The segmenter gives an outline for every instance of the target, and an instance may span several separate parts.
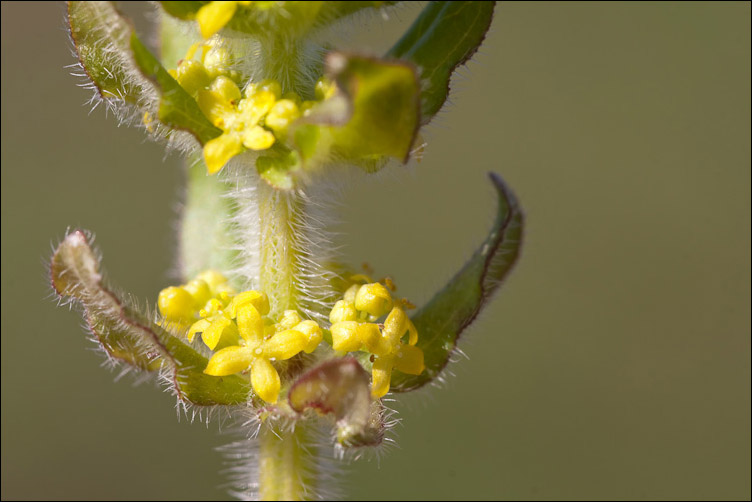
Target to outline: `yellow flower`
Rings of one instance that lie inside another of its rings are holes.
[[[323,338],[323,333],[315,321],[301,319],[297,312],[286,311],[279,322],[271,326],[265,326],[263,316],[269,312],[269,303],[265,294],[255,291],[246,291],[235,296],[221,313],[216,314],[212,319],[205,319],[196,323],[191,329],[195,333],[202,330],[202,339],[211,348],[210,342],[216,347],[219,340],[226,340],[236,332],[238,336],[236,344],[224,347],[212,356],[204,373],[216,376],[223,376],[250,370],[252,387],[259,397],[268,403],[276,403],[281,386],[280,377],[272,362],[286,360],[301,352],[311,353],[319,344]]]
[[[425,370],[423,350],[415,346],[418,340],[418,332],[404,310],[410,304],[404,300],[393,300],[389,290],[380,283],[355,284],[346,291],[344,299],[337,302],[330,313],[332,344],[333,348],[341,353],[362,350],[373,354],[371,395],[375,398],[383,397],[389,390],[392,370],[396,369],[405,373],[417,375]],[[382,325],[374,322],[388,312],[388,314]],[[408,335],[407,343],[402,343],[404,334]],[[361,277],[370,282],[369,277]],[[391,286],[391,281],[386,283]],[[362,278],[357,276],[353,279]]]

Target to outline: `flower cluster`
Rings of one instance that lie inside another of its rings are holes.
[[[269,318],[269,299],[265,293],[253,290],[235,293],[221,274],[209,270],[185,285],[169,287],[160,292],[158,303],[160,312],[166,320],[186,327],[192,321],[186,336],[191,342],[199,333],[204,344],[215,353],[209,361],[204,373],[215,376],[225,376],[250,370],[251,385],[258,396],[268,403],[277,403],[281,384],[279,373],[271,362],[288,360],[301,352],[312,353],[323,339],[323,332],[315,321],[302,319],[296,311],[286,310],[276,322]]]
[[[335,304],[330,314],[332,341],[333,348],[340,352],[364,351],[372,354],[372,376],[371,393],[374,398],[382,398],[389,390],[393,368],[412,375],[420,375],[425,369],[423,351],[414,345],[418,342],[418,331],[405,312],[406,308],[413,307],[405,300],[394,299],[387,287],[379,283],[370,282],[365,284],[354,284],[344,293],[344,298]],[[386,315],[385,320],[381,323],[375,322]],[[401,340],[407,334],[407,344]],[[387,285],[393,285],[388,280]]]
[[[294,92],[285,92],[277,81],[269,79],[257,83],[249,82],[241,94],[242,81],[240,74],[232,68],[232,58],[227,49],[207,43],[192,45],[186,55],[170,73],[178,82],[197,102],[201,110],[211,123],[223,131],[221,135],[207,142],[203,147],[204,158],[209,174],[217,173],[231,158],[247,149],[257,151],[270,150],[279,140],[284,141],[287,137],[288,129],[292,122],[305,115],[317,102],[313,100],[304,101]],[[334,85],[321,78],[315,88],[317,100],[332,96]],[[295,155],[294,151],[281,147],[286,155]]]

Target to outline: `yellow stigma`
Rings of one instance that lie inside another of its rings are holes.
[[[389,391],[393,369],[416,375],[422,373],[425,368],[423,351],[415,346],[418,340],[418,331],[404,310],[413,306],[405,300],[394,300],[389,292],[396,289],[391,279],[384,279],[385,285],[372,282],[368,276],[357,275],[350,278],[355,281],[367,281],[367,284],[354,284],[344,293],[344,298],[336,303],[330,313],[332,346],[336,351],[343,352],[363,351],[372,354],[373,361],[371,394],[375,398],[381,398]],[[385,315],[386,317],[381,324],[374,322]],[[401,340],[407,335],[407,344]]]

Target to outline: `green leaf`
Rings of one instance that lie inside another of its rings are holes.
[[[208,359],[132,306],[132,302],[123,300],[104,285],[97,255],[90,246],[87,234],[81,231],[74,231],[66,236],[53,255],[50,266],[51,284],[61,299],[70,298],[83,308],[85,319],[93,335],[111,357],[138,369],[152,371],[159,369],[170,383],[174,392],[182,402],[203,406],[212,405],[233,405],[247,402],[251,393],[250,382],[240,376],[216,377],[204,374],[203,370],[208,363]]]
[[[134,61],[145,77],[153,82],[160,94],[158,117],[161,122],[176,129],[186,130],[195,136],[202,145],[220,135],[222,131],[214,126],[202,113],[197,103],[164,68],[154,55],[141,43],[136,34],[132,33],[130,37],[130,46]]]
[[[391,389],[396,392],[404,392],[418,388],[435,379],[446,365],[460,335],[475,319],[515,263],[519,253],[522,237],[523,215],[515,197],[498,175],[490,172],[490,177],[498,193],[499,203],[496,220],[487,238],[458,273],[423,307],[411,317],[419,333],[418,347],[424,351],[426,370],[420,375],[409,375],[398,372],[393,373]]]
[[[161,123],[170,128],[185,130],[194,135],[202,144],[220,135],[221,131],[212,125],[200,110],[195,100],[182,89],[138,38],[130,22],[118,12],[111,2],[68,2],[68,16],[72,37],[80,63],[104,100],[121,100],[145,112],[150,112],[149,103],[158,97],[159,103],[157,117]]]
[[[419,97],[419,86],[415,72],[411,65],[399,62],[389,62],[348,53],[332,52],[327,55],[327,75],[337,86],[336,94],[313,108],[307,117],[299,121],[299,125],[314,124],[321,126],[321,136],[318,149],[325,149],[340,158],[357,164],[369,171],[374,171],[382,167],[387,156],[407,162],[420,122]],[[298,152],[304,152],[297,134]],[[310,155],[302,153],[304,159]]]
[[[404,35],[388,52],[386,56],[411,61],[420,69],[422,92],[422,119],[424,124],[429,122],[446,101],[449,90],[450,77],[456,68],[467,61],[476,51],[482,42],[492,20],[495,2],[481,1],[431,1]]]
[[[124,60],[132,27],[120,14],[110,2],[96,2],[70,1],[68,5],[68,20],[71,36],[77,56],[82,67],[102,98],[106,100],[122,100],[128,103],[137,104],[140,94],[139,86],[128,75],[124,64]]]

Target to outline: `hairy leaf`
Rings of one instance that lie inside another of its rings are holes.
[[[467,61],[476,51],[482,42],[492,20],[495,2],[481,1],[431,1],[399,41],[388,51],[387,56],[413,62],[420,70],[422,91],[422,120],[424,124],[430,121],[447,99],[450,77],[456,68]]]
[[[411,65],[399,62],[392,62],[340,52],[332,52],[327,55],[326,66],[327,76],[338,85],[336,94],[312,109],[310,114],[299,122],[298,129],[294,130],[296,146],[304,162],[314,155],[321,155],[321,151],[326,150],[337,157],[359,165],[370,172],[382,167],[387,156],[407,162],[420,123],[419,86],[414,69]],[[301,138],[299,133],[307,130],[302,128],[311,124],[321,127],[317,137],[318,145],[314,154],[307,155],[303,140],[311,136]]]
[[[110,2],[94,1],[96,2],[72,1],[68,3],[68,20],[71,36],[77,56],[82,67],[102,98],[108,100],[121,100],[133,104],[138,103],[140,90],[127,73],[126,67],[127,63],[125,54],[128,49],[129,38],[133,28],[120,14]]]
[[[214,126],[204,115],[196,102],[164,68],[154,55],[141,43],[136,34],[132,33],[130,39],[130,45],[134,61],[144,75],[154,83],[160,93],[158,117],[161,122],[174,128],[188,131],[196,137],[202,145],[208,141],[220,135],[222,131]]]
[[[180,400],[198,405],[230,405],[246,403],[251,392],[249,381],[239,376],[217,377],[204,374],[203,370],[207,364],[207,358],[134,308],[131,303],[120,298],[104,285],[98,259],[91,247],[87,235],[81,231],[74,231],[66,236],[53,255],[50,268],[52,286],[61,298],[69,297],[82,306],[85,319],[92,333],[111,357],[142,370],[163,370]]]
[[[415,313],[412,319],[419,333],[418,347],[424,352],[426,370],[421,375],[409,375],[397,372],[393,374],[391,389],[396,392],[403,392],[415,389],[435,379],[446,365],[461,333],[472,323],[514,264],[518,256],[522,237],[523,215],[515,197],[499,176],[491,172],[490,177],[497,191],[499,204],[496,219],[489,235],[461,270],[428,303]]]

